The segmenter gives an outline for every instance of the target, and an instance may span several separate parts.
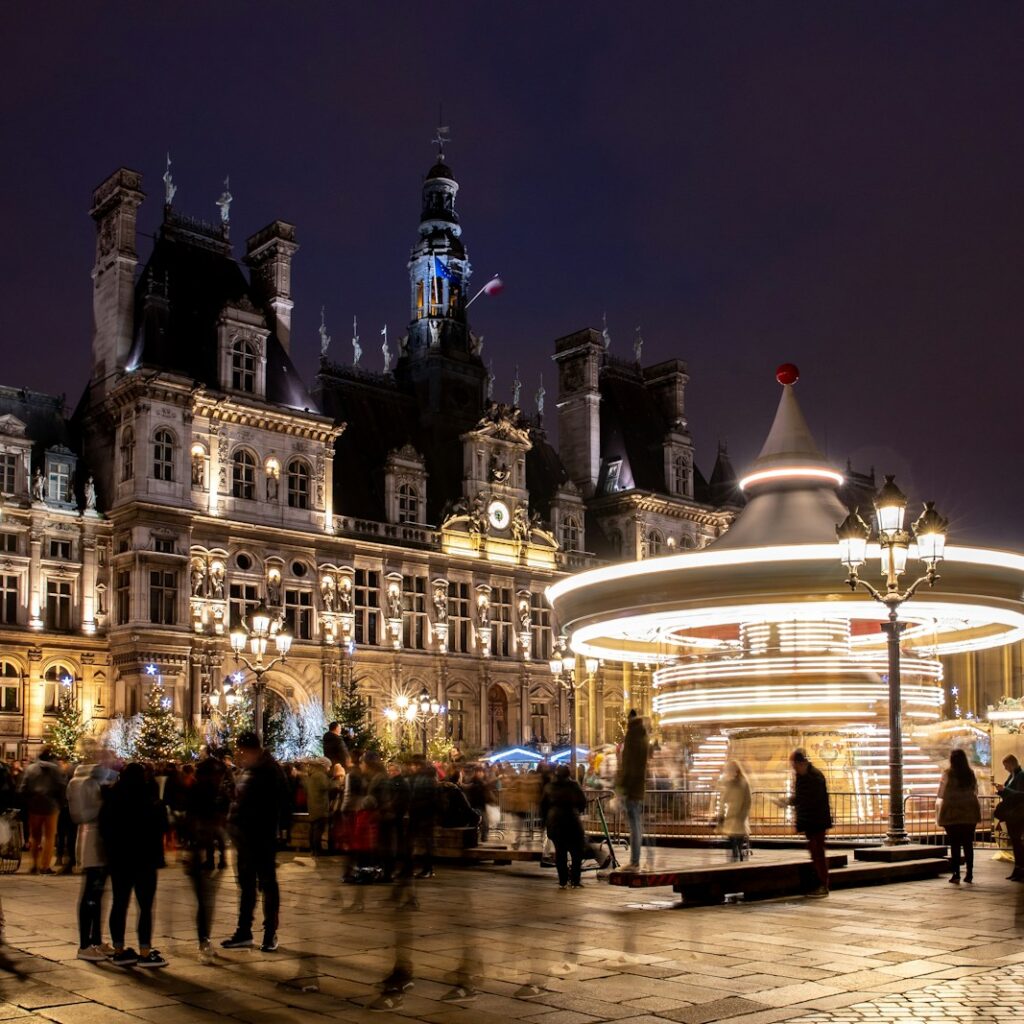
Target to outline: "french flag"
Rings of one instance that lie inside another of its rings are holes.
[[[490,296],[498,294],[503,290],[504,286],[503,282],[499,276],[496,275],[486,283],[481,290],[483,294]]]

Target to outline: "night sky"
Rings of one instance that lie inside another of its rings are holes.
[[[516,361],[530,402],[542,371],[554,426],[554,338],[608,317],[613,354],[631,356],[635,326],[642,326],[645,362],[677,356],[689,364],[688,415],[706,474],[722,438],[740,469],[758,452],[778,399],[774,367],[791,360],[802,368],[798,394],[818,439],[837,463],[892,472],[914,498],[934,498],[952,519],[953,538],[1021,547],[1022,277],[1024,270],[1024,5],[1016,3],[294,3],[176,3],[15,3],[4,8],[3,119],[2,383],[79,397],[89,369],[94,228],[88,214],[92,188],[121,164],[144,172],[141,230],[151,234],[161,218],[164,153],[171,150],[178,210],[213,221],[224,176],[230,173],[234,245],[276,217],[296,223],[301,247],[294,265],[293,355],[309,381],[316,368],[320,306],[325,304],[333,354],[349,362],[351,318],[358,314],[366,366],[380,368],[379,327],[398,337],[409,317],[406,260],[417,231],[420,181],[431,163],[439,100],[453,135],[447,155],[461,186],[458,205],[477,287],[497,271],[507,288],[470,310],[506,401]]]

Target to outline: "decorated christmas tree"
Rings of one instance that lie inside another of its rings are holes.
[[[161,682],[157,681],[152,684],[148,693],[146,706],[143,710],[141,728],[134,755],[141,759],[157,761],[169,760],[174,758],[179,749],[181,741],[179,726],[173,712],[171,699],[166,693]]]
[[[58,704],[58,712],[47,737],[47,743],[55,755],[62,760],[74,760],[78,744],[87,731],[87,726],[83,723],[80,711],[70,686],[62,686]]]
[[[342,689],[340,696],[332,704],[332,719],[341,723],[341,734],[354,759],[366,751],[371,751],[383,754],[381,739],[376,733],[371,718],[369,702],[359,691],[359,678],[354,675]]]

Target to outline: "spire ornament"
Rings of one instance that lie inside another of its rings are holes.
[[[639,324],[635,329],[635,337],[633,346],[635,359],[636,363],[640,366],[642,358],[642,352],[644,341]]]
[[[488,371],[486,379],[486,397],[488,402],[493,401],[494,395],[494,385],[496,379],[493,370],[493,360],[490,360],[488,364]]]
[[[512,406],[515,408],[519,408],[522,383],[519,377],[518,364],[515,365],[515,376],[512,385]]]
[[[545,394],[546,394],[543,382],[543,374],[540,374],[539,381],[539,386],[534,396],[535,400],[538,425],[543,424]]]
[[[362,354],[362,349],[360,343],[360,338],[358,332],[357,317],[353,316],[352,328],[353,334],[352,340],[353,354],[353,367],[357,367]]]
[[[331,338],[327,333],[325,319],[325,307],[321,306],[321,320],[319,330],[321,357],[326,358],[331,340]]]
[[[163,176],[163,180],[165,188],[165,206],[170,207],[172,203],[177,190],[177,186],[173,182],[171,171],[171,159],[169,151],[166,156],[166,168]]]
[[[380,331],[383,340],[381,350],[383,355],[384,365],[383,373],[387,374],[390,372],[391,362],[391,353],[388,346],[387,329],[386,323]]]
[[[607,351],[610,349],[611,337],[607,324],[607,319],[606,312],[602,312],[602,338],[604,350]]]
[[[233,197],[230,192],[230,188],[229,183],[230,179],[228,175],[224,181],[224,191],[216,203],[220,210],[220,215],[222,224],[225,228],[229,225],[230,217],[230,207]]]

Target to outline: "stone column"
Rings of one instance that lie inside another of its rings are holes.
[[[81,626],[82,632],[92,636],[96,630],[96,597],[97,555],[95,538],[83,531],[82,540],[81,609]]]
[[[45,610],[44,597],[42,593],[41,564],[42,534],[33,529],[30,538],[29,589],[28,599],[30,628],[37,629],[43,629],[43,614]]]

